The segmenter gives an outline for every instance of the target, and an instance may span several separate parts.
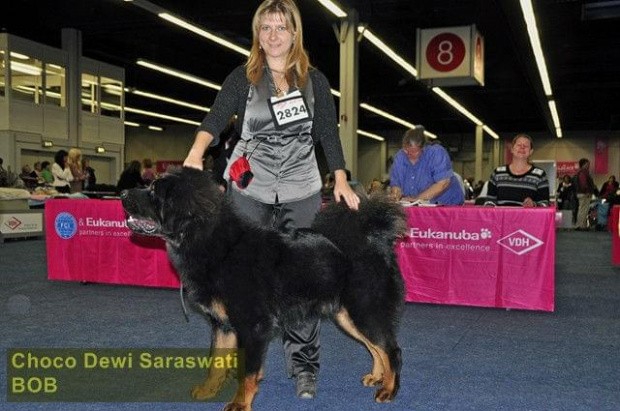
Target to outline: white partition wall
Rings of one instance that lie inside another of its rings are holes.
[[[125,138],[123,118],[124,100],[123,96],[124,78],[124,69],[82,57],[78,31],[70,30],[63,34],[63,49],[58,49],[5,33],[0,34],[0,132],[2,155],[6,164],[17,170],[24,164],[32,164],[34,159],[55,153],[58,149],[80,148],[84,155],[101,159],[102,177],[110,183],[115,183],[122,170]],[[82,107],[82,74],[85,69],[93,76],[97,92],[92,101],[95,111],[83,112]],[[96,153],[95,147],[105,146],[105,153]]]

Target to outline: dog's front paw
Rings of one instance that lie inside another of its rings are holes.
[[[223,409],[223,411],[251,411],[251,406],[252,405],[243,403],[234,402],[232,403],[228,403]]]
[[[365,375],[362,379],[362,384],[367,387],[373,387],[381,384],[383,380],[383,376],[377,377],[375,376],[371,373]]]
[[[394,399],[395,395],[395,394],[394,390],[389,390],[384,387],[383,387],[379,389],[378,389],[375,394],[375,401],[381,403],[386,402],[390,402]]]

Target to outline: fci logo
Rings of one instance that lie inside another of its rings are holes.
[[[18,228],[22,223],[20,220],[13,216],[9,220],[5,221],[5,225],[12,230],[14,230]]]
[[[497,241],[497,243],[514,253],[518,255],[522,255],[533,250],[534,249],[539,247],[545,243],[532,235],[520,229],[504,237]]]

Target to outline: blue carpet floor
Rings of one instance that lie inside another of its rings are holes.
[[[365,349],[339,332],[331,323],[324,321],[322,331],[321,368],[318,397],[310,402],[294,397],[294,383],[285,377],[282,346],[277,340],[272,343],[267,356],[264,380],[254,404],[254,410],[421,410],[559,410],[620,411],[620,269],[610,265],[610,233],[586,232],[558,232],[556,254],[556,309],[555,313],[417,304],[407,304],[399,333],[404,363],[400,393],[392,404],[375,404],[372,389],[361,386],[359,379],[371,368],[371,360]],[[221,410],[223,403],[7,403],[6,349],[21,347],[71,347],[75,348],[162,347],[207,348],[209,343],[209,326],[196,314],[190,314],[190,324],[184,321],[177,292],[173,290],[56,282],[47,282],[45,244],[43,240],[22,240],[0,243],[0,341],[2,352],[0,359],[0,410],[150,410]]]

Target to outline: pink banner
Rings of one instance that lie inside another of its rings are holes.
[[[163,287],[179,287],[178,276],[168,261],[164,243],[161,239],[133,235],[126,226],[124,212],[119,200],[76,200],[62,199],[46,201],[45,208],[46,238],[48,269],[48,279],[55,280],[78,281]]]
[[[595,140],[594,172],[594,174],[607,174],[609,169],[608,163],[609,151],[609,138],[606,136],[597,136]]]
[[[398,260],[406,285],[406,300],[412,302],[434,303],[554,311],[555,208],[528,209],[505,207],[492,208],[486,207],[411,207],[406,209],[408,214],[409,236],[397,246]]]
[[[573,176],[577,173],[579,169],[579,165],[577,160],[573,161],[559,161],[556,163],[557,167],[557,178],[561,178],[565,175]]]

